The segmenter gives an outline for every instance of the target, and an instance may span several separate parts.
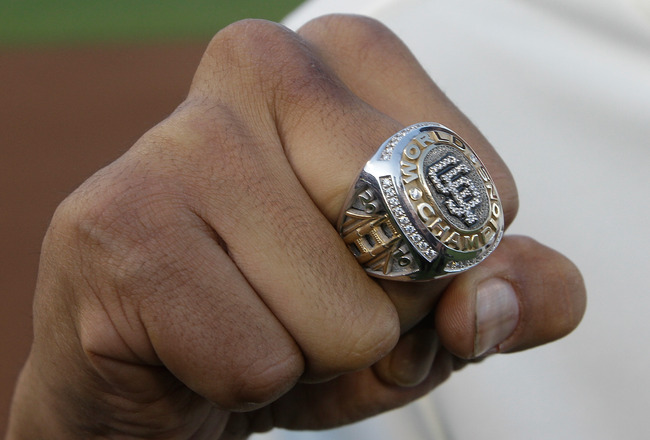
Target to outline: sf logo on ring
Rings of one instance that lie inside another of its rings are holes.
[[[428,171],[428,177],[437,192],[448,197],[444,204],[450,213],[460,219],[469,227],[476,223],[479,219],[478,215],[473,210],[483,202],[482,193],[471,179],[466,176],[473,170],[450,153],[433,164]]]

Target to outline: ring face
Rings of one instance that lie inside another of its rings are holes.
[[[369,274],[378,277],[405,280],[428,280],[463,271],[477,265],[494,250],[503,235],[504,223],[501,204],[494,182],[475,152],[453,131],[437,123],[421,123],[406,128],[387,140],[365,166],[351,191],[339,220],[338,229],[346,244]]]

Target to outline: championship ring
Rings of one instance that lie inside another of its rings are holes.
[[[366,164],[352,188],[339,218],[338,229],[341,236],[358,261],[371,276],[397,280],[429,280],[461,272],[479,264],[495,249],[502,237],[504,229],[503,209],[494,183],[485,167],[471,147],[457,134],[445,126],[435,123],[419,123],[403,129],[383,143],[377,152]]]

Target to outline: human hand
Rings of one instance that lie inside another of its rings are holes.
[[[576,268],[557,253],[523,237],[506,237],[493,255],[476,268],[449,280],[417,284],[371,280],[356,262],[332,226],[360,168],[384,140],[407,124],[433,119],[458,131],[478,153],[498,185],[508,222],[517,211],[517,192],[508,170],[486,140],[440,92],[402,44],[382,26],[371,20],[351,17],[327,17],[308,24],[296,35],[272,23],[253,21],[236,23],[218,34],[206,51],[186,101],[167,119],[151,130],[124,156],[92,177],[58,208],[44,242],[35,303],[35,341],[16,391],[9,438],[238,438],[276,426],[299,429],[332,427],[358,420],[404,404],[430,391],[466,361],[493,351],[514,351],[550,342],[576,327],[585,309],[584,288]]]

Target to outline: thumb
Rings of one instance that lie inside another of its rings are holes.
[[[584,313],[586,305],[585,287],[581,275],[573,263],[557,252],[536,242],[529,237],[505,237],[493,255],[476,268],[457,276],[441,298],[436,313],[436,328],[442,344],[455,355],[467,359],[480,357],[495,352],[508,352],[526,349],[556,340],[566,335],[576,328]]]

